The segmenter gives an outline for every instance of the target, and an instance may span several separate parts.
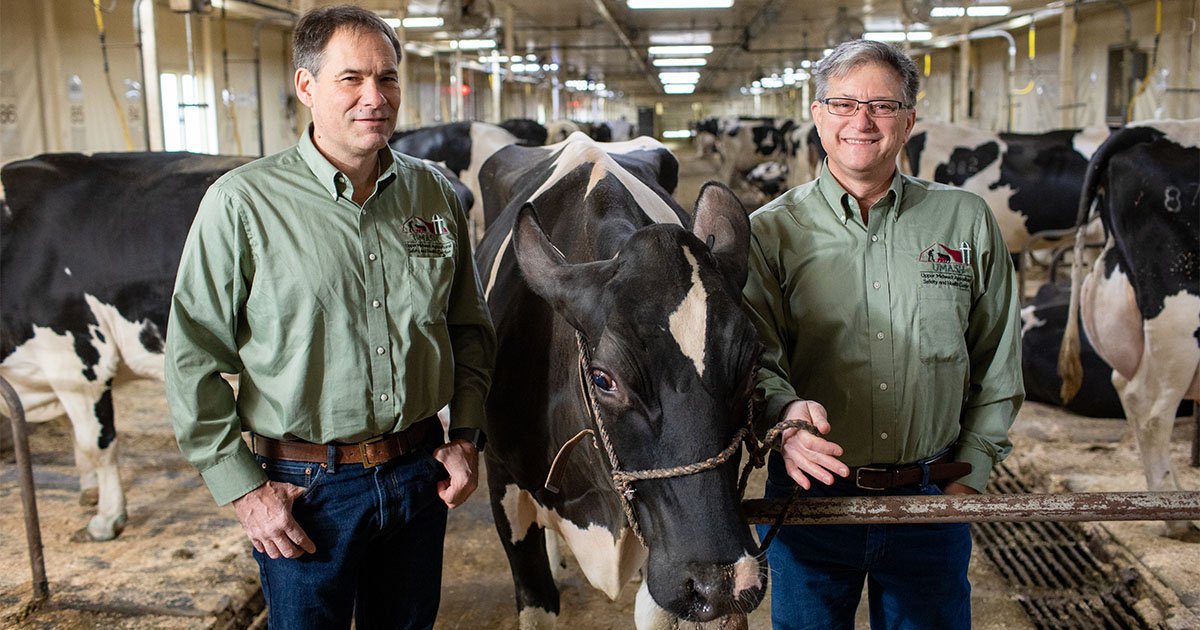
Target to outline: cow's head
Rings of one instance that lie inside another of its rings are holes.
[[[747,271],[749,225],[745,210],[727,187],[710,182],[699,193],[692,232],[677,225],[657,224],[636,229],[613,259],[570,265],[543,233],[530,204],[521,210],[515,236],[515,252],[528,285],[585,336],[590,355],[587,374],[620,468],[627,471],[677,467],[698,463],[723,451],[747,421],[747,406],[761,345],[750,321],[739,306]],[[634,482],[631,502],[648,548],[647,586],[656,604],[677,617],[701,622],[754,609],[764,596],[766,573],[740,509],[737,486],[738,460],[736,456],[726,463],[695,474]]]

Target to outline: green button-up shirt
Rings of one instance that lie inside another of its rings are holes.
[[[745,301],[766,346],[758,381],[767,398],[763,424],[774,424],[787,404],[799,398],[814,400],[826,407],[832,429],[826,437],[844,447],[843,462],[850,466],[911,463],[951,446],[956,460],[972,463],[973,473],[958,481],[981,491],[994,465],[1012,451],[1008,431],[1024,398],[1021,370],[1019,317],[1012,262],[994,218],[982,198],[965,191],[896,174],[886,195],[870,208],[866,225],[856,202],[823,167],[820,177],[770,202],[751,216],[752,242]]]
[[[422,162],[383,148],[374,192],[361,207],[354,203],[351,181],[319,154],[307,131],[293,148],[232,170],[209,187],[183,248],[168,326],[166,368],[167,397],[181,450],[200,472],[218,504],[228,503],[267,481],[241,436],[243,430],[278,439],[298,439],[316,443],[355,442],[404,429],[450,403],[451,428],[482,428],[484,403],[494,362],[495,336],[472,258],[465,214],[446,179]],[[239,375],[237,396],[220,374]]]

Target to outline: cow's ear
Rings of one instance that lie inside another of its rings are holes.
[[[527,202],[519,211],[514,231],[514,248],[521,273],[531,290],[545,300],[574,327],[590,337],[598,335],[600,326],[604,319],[602,300],[605,286],[617,270],[616,260],[574,264],[570,264],[544,233],[533,204]]]
[[[716,181],[709,181],[702,187],[695,206],[693,234],[709,246],[718,263],[733,294],[740,294],[747,277],[747,263],[749,250],[750,226],[747,214],[741,203],[729,188]]]

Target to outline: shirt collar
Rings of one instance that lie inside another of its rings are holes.
[[[320,152],[312,141],[313,126],[311,122],[298,141],[297,149],[302,159],[324,189],[335,199],[342,195],[350,186],[348,178],[329,162]],[[389,147],[385,146],[379,150],[379,158],[381,167],[377,182],[386,182],[396,175],[396,167],[395,160]]]
[[[818,180],[818,189],[830,208],[839,215],[840,219],[844,224],[854,215],[850,202],[853,198],[838,182],[828,170],[827,159],[822,163]],[[902,206],[904,179],[898,168],[893,176],[888,191],[881,200],[888,204],[893,220],[898,219]]]

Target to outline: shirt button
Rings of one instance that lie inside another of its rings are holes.
[[[376,256],[374,253],[372,253],[368,255],[368,259],[371,261],[375,261],[377,257]]]
[[[871,236],[871,240],[872,242],[876,242],[879,240],[877,235],[873,235]]]
[[[385,353],[385,348],[381,346],[376,348],[376,350],[377,354],[382,355]]]
[[[880,382],[879,388],[880,390],[885,391],[889,388],[886,382],[882,382],[881,384]]]
[[[888,434],[885,432],[884,432],[880,434],[880,438],[884,440],[885,440],[888,438]]]
[[[389,398],[389,396],[385,393],[380,395],[380,400],[386,402]]]
[[[877,333],[877,339],[882,340],[886,337],[885,336],[883,332],[881,331]]]
[[[881,287],[881,283],[877,281],[873,283],[873,288],[878,289]]]
[[[379,300],[375,300],[371,303],[374,308],[378,308],[381,307],[381,301]]]

